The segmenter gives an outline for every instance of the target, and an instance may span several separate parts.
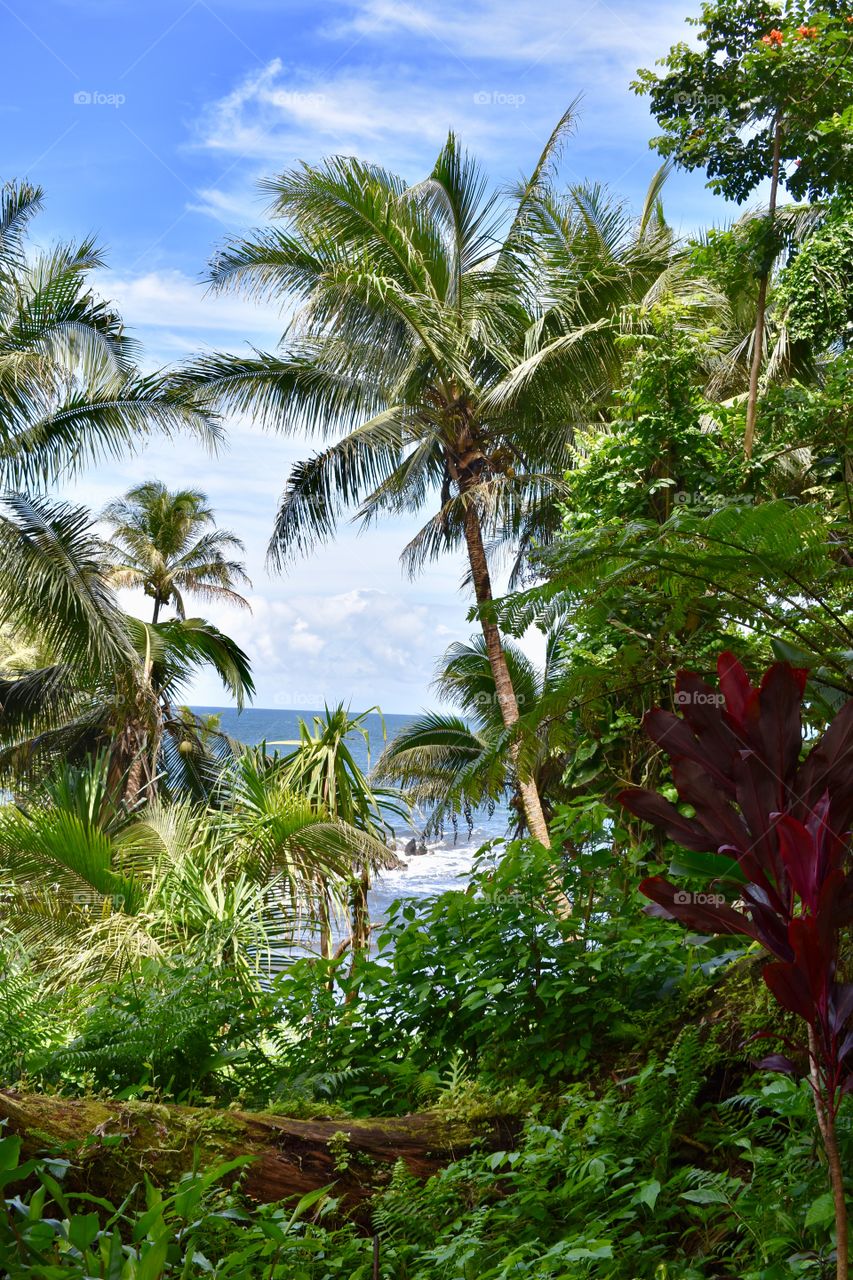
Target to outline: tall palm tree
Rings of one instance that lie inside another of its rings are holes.
[[[244,551],[243,544],[232,532],[216,529],[214,515],[203,492],[189,489],[170,491],[161,481],[149,480],[131,488],[125,496],[108,504],[101,517],[112,527],[112,537],[107,549],[112,568],[111,579],[117,587],[141,588],[154,601],[153,622],[157,624],[161,609],[173,603],[179,619],[185,619],[184,592],[212,601],[222,600],[248,609],[248,602],[234,589],[237,582],[251,585],[241,560],[233,558]]]
[[[201,619],[171,620],[155,624],[128,617],[120,608],[105,572],[104,548],[88,511],[66,503],[11,495],[0,507],[0,612],[18,639],[14,652],[0,658],[0,772],[14,780],[50,767],[57,758],[76,758],[102,748],[108,750],[112,785],[131,805],[153,793],[170,739],[179,747],[188,742],[199,761],[207,730],[194,733],[176,699],[197,669],[211,666],[238,704],[254,690],[247,658],[233,641]],[[32,637],[39,640],[29,662],[21,660]]]
[[[403,552],[411,572],[442,551],[464,546],[503,721],[511,731],[511,751],[518,760],[518,704],[498,628],[488,612],[493,590],[487,544],[531,537],[569,465],[573,400],[561,378],[527,392],[524,369],[537,316],[525,229],[528,213],[572,120],[568,111],[551,137],[532,178],[509,207],[488,191],[485,176],[451,134],[428,179],[412,187],[378,166],[342,157],[292,170],[269,184],[275,213],[289,224],[231,243],[217,257],[211,277],[216,288],[242,288],[256,295],[294,295],[303,304],[280,353],[200,358],[185,371],[189,387],[205,389],[213,404],[256,414],[272,428],[339,438],[291,470],[278,513],[270,551],[275,565],[331,536],[342,508],[354,505],[364,524],[387,512],[418,511],[437,498],[437,510]],[[520,772],[519,783],[528,829],[545,845],[551,842],[534,778]]]
[[[134,367],[135,345],[128,337],[119,314],[92,291],[87,277],[105,263],[101,252],[91,239],[78,244],[61,244],[47,252],[31,254],[27,241],[32,221],[43,205],[43,191],[27,183],[8,183],[0,187],[0,487],[45,484],[80,468],[84,463],[127,450],[153,431],[173,433],[187,428],[214,446],[220,435],[214,416],[201,410],[183,384],[168,372],[142,376]]]

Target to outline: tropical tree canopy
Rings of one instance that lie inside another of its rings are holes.
[[[154,602],[153,622],[157,623],[161,609],[172,604],[180,620],[186,618],[185,593],[213,602],[222,601],[248,608],[246,600],[234,590],[236,584],[250,584],[240,556],[244,545],[233,533],[216,528],[214,516],[205,495],[196,489],[171,491],[161,482],[154,480],[134,486],[121,498],[109,503],[101,516],[113,530],[106,549],[112,566],[111,579],[116,587],[141,588]]]

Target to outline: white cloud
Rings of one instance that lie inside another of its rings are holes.
[[[98,277],[98,289],[102,295],[116,302],[126,321],[132,325],[181,330],[186,341],[192,341],[186,335],[201,331],[213,331],[231,336],[242,333],[255,337],[263,332],[269,342],[276,342],[287,322],[283,309],[269,304],[262,304],[230,294],[215,295],[204,283],[176,270],[149,272],[141,275],[125,277],[105,273]]]
[[[350,33],[373,37],[406,35],[441,46],[449,59],[511,61],[522,76],[528,64],[562,65],[594,59],[597,64],[623,63],[633,68],[658,57],[674,40],[687,38],[682,0],[671,0],[653,7],[591,0],[572,0],[556,9],[551,0],[482,0],[462,6],[442,0],[408,3],[397,0],[358,0],[349,7],[349,15],[332,30],[339,35]]]

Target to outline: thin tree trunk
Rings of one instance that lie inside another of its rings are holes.
[[[504,727],[510,728],[517,723],[520,717],[517,700],[497,624],[483,617],[481,623]],[[482,605],[492,599],[491,581],[482,536],[479,514],[474,503],[470,501],[465,512],[465,536],[475,595],[478,605]],[[519,766],[520,744],[517,740],[511,747],[511,758],[517,774],[519,791],[529,833],[547,848],[552,846],[536,782],[533,778],[523,780]]]
[[[764,345],[766,306],[770,270],[769,266],[760,278],[750,375],[744,442],[744,450],[747,457],[751,457],[754,443],[759,382]],[[781,116],[777,114],[774,124],[774,138],[770,196],[768,210],[768,238],[772,233],[777,203],[780,165],[782,124]]]
[[[370,887],[370,876],[369,871],[366,867],[361,870],[353,887],[351,904],[352,920],[352,942],[354,961],[356,956],[367,948],[370,930],[368,903],[368,894]]]
[[[156,624],[158,621],[161,605],[161,601],[158,594],[155,598],[152,622],[152,624]]]
[[[849,1280],[849,1234],[848,1215],[845,1195],[843,1171],[837,1140],[833,1099],[827,1099],[821,1085],[817,1038],[811,1025],[808,1032],[810,1064],[810,1076],[818,1125],[826,1155],[833,1200],[836,1231],[836,1280]]]

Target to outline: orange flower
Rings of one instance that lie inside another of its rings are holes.
[[[797,36],[801,39],[813,39],[817,37],[818,31],[816,27],[803,25],[797,28],[796,31]]]
[[[782,31],[778,29],[774,29],[769,33],[761,38],[761,42],[769,46],[780,46],[783,42],[784,36]]]

